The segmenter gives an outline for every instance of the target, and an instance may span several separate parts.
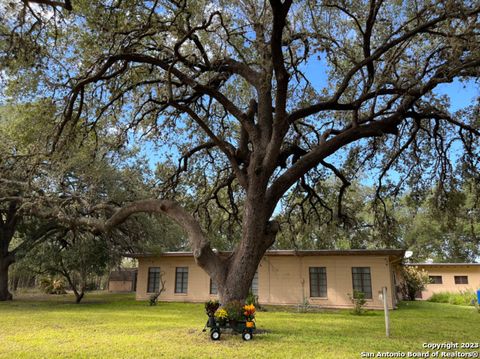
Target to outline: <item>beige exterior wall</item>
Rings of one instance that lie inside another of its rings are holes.
[[[392,296],[392,283],[393,279],[388,256],[377,256],[345,255],[343,256],[265,256],[260,263],[258,270],[258,295],[260,304],[291,305],[302,304],[305,298],[313,305],[338,308],[351,307],[351,303],[348,297],[348,293],[352,293],[352,267],[370,267],[372,284],[372,299],[367,302],[367,308],[382,309],[383,305],[378,295],[383,286],[387,287],[390,309],[395,305]],[[150,295],[147,291],[148,267],[159,267],[164,274],[166,290],[158,300],[167,301],[201,302],[218,296],[209,294],[210,290],[210,280],[208,274],[195,264],[193,257],[159,256],[161,257],[139,258],[137,289],[136,296],[137,300],[147,300]],[[315,298],[309,297],[309,267],[326,267],[327,279],[327,298]],[[188,294],[174,294],[176,267],[189,267]]]
[[[131,292],[132,290],[132,281],[109,281],[108,286],[109,293],[110,292]]]
[[[384,307],[378,295],[382,288],[386,285],[389,302],[389,307],[393,307],[392,292],[392,280],[388,257],[362,256],[304,256],[300,257],[290,256],[268,256],[263,258],[259,268],[259,302],[271,304],[287,304],[292,305],[301,303],[306,299],[313,305],[325,307],[352,307],[348,295],[353,293],[352,274],[352,267],[370,267],[372,286],[372,299],[367,301],[367,307],[379,309]],[[323,298],[310,297],[309,272],[309,267],[325,267],[327,276],[327,296]]]
[[[426,290],[422,292],[422,299],[429,299],[434,293],[443,292],[457,292],[467,290],[475,290],[480,289],[480,266],[476,265],[462,265],[458,266],[450,265],[425,265],[427,266],[417,265],[418,269],[423,269],[431,276],[442,276],[442,284],[428,284]],[[468,276],[468,284],[455,284],[454,276]]]
[[[186,257],[177,257],[173,256],[152,258],[139,258],[136,300],[147,300],[152,293],[147,293],[148,271],[149,267],[160,267],[165,283],[166,290],[160,295],[159,300],[164,301],[197,302],[205,301],[211,298],[216,298],[216,295],[210,295],[210,279],[207,273],[196,264],[192,256]],[[188,288],[186,294],[180,293],[174,293],[175,289],[175,277],[176,267],[188,267]]]

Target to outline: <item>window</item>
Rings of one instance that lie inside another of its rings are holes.
[[[310,267],[309,270],[310,292],[310,297],[327,297],[327,284],[326,267]]]
[[[212,279],[211,277],[210,280],[210,294],[218,294],[218,289],[217,285]]]
[[[188,267],[176,267],[175,291],[175,293],[187,293],[188,285]]]
[[[443,284],[442,276],[429,276],[430,282],[432,284]]]
[[[359,291],[364,293],[366,299],[372,299],[371,275],[370,267],[352,267],[352,272],[353,290]]]
[[[468,284],[468,276],[454,276],[455,284]]]
[[[251,285],[250,290],[251,291],[253,295],[258,296],[258,271],[256,271]]]
[[[155,293],[159,291],[160,287],[160,268],[158,267],[149,267],[148,274],[148,281],[147,292],[150,293]]]

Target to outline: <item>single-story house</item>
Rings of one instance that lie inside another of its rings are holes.
[[[261,261],[252,284],[252,292],[258,296],[259,304],[288,305],[298,305],[307,301],[311,305],[333,308],[343,308],[352,306],[349,296],[355,289],[365,293],[368,308],[378,309],[383,308],[383,303],[379,297],[383,287],[387,288],[388,306],[393,309],[396,305],[396,272],[404,256],[404,250],[384,249],[386,250],[303,250],[299,251],[289,250],[269,250]],[[145,254],[135,254],[130,256],[138,259],[138,274],[136,296],[136,300],[147,300],[151,294],[158,291],[162,279],[165,283],[165,291],[160,295],[159,300],[166,301],[201,302],[217,297],[217,289],[206,272],[197,265],[191,252],[166,252],[159,255]]]
[[[137,277],[137,268],[124,268],[114,271],[112,271],[109,276],[108,287],[108,292],[132,292],[136,291]]]
[[[455,292],[480,289],[480,263],[409,263],[408,266],[416,266],[419,270],[424,270],[428,273],[430,280],[430,284],[427,285],[425,290],[418,294],[418,299],[428,300],[434,293],[445,292]]]

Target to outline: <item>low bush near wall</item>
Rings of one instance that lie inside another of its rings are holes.
[[[477,301],[477,297],[476,293],[472,290],[464,290],[466,291],[454,292],[441,292],[433,294],[428,301],[432,302],[443,303],[449,303],[455,305],[474,305]]]

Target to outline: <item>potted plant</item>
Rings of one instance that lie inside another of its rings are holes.
[[[206,302],[205,303],[205,309],[206,313],[209,317],[213,317],[215,314],[215,313],[220,306],[220,303],[217,301],[219,300],[210,300]]]
[[[228,318],[230,326],[230,327],[234,328],[236,327],[238,322],[246,321],[243,312],[243,304],[239,301],[232,301],[228,303],[224,306],[224,308],[228,314]]]
[[[220,326],[225,326],[226,323],[228,319],[228,314],[226,310],[222,308],[220,309],[218,309],[215,313],[215,317],[217,320]]]
[[[214,326],[215,324],[215,319],[214,317],[217,310],[220,306],[220,303],[216,300],[210,300],[205,303],[205,309],[206,313],[209,318],[208,321],[209,321],[209,325]]]
[[[244,314],[246,321],[246,327],[249,328],[254,328],[255,308],[256,307],[252,304],[248,305],[243,306]]]

